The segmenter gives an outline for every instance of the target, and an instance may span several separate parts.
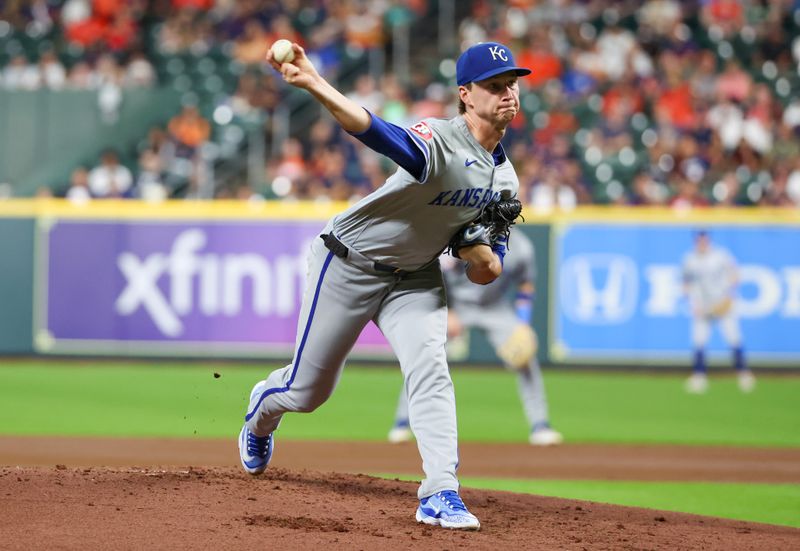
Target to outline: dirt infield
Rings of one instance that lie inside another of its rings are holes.
[[[480,533],[459,533],[415,524],[413,517],[417,484],[353,474],[359,472],[419,473],[419,459],[414,445],[393,446],[379,443],[277,442],[275,463],[262,478],[247,477],[237,466],[236,442],[191,440],[114,440],[83,438],[0,438],[0,475],[0,547],[7,549],[108,549],[261,548],[283,550],[331,548],[340,549],[486,549],[510,547],[528,549],[800,549],[800,529],[496,491],[463,490],[464,499],[484,525]],[[574,445],[542,450],[520,445],[494,446],[467,444],[461,446],[462,476],[503,476],[507,477],[800,482],[800,450]]]
[[[800,449],[624,445],[570,444],[549,448],[535,448],[525,444],[504,444],[460,443],[460,476],[526,478],[737,482],[800,483]],[[235,439],[136,439],[0,437],[0,465],[53,466],[57,464],[86,467],[170,466],[237,467],[239,462]],[[272,467],[355,473],[388,473],[421,475],[421,461],[414,443],[395,445],[380,442],[288,441],[278,439]]]

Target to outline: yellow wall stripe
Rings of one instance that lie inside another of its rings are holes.
[[[346,209],[350,205],[345,202],[262,201],[254,202],[231,200],[193,201],[178,200],[153,203],[131,200],[96,200],[77,205],[63,199],[37,198],[0,200],[0,217],[20,218],[142,219],[247,220],[268,219],[289,220],[294,219],[325,220]],[[666,207],[629,207],[585,206],[569,212],[540,212],[530,207],[524,208],[523,215],[527,223],[550,223],[558,225],[573,223],[634,224],[751,225],[800,225],[800,209],[755,207],[694,209],[687,211],[679,211]]]

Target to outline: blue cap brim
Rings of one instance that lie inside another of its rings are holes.
[[[459,86],[467,84],[469,82],[479,82],[507,72],[514,72],[518,76],[525,76],[533,73],[530,69],[519,67],[498,67],[481,74],[468,82],[458,83]]]

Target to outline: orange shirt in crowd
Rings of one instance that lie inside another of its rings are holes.
[[[720,22],[737,22],[741,20],[743,16],[743,8],[739,0],[713,0],[709,6],[709,12],[715,21]]]
[[[124,0],[93,0],[92,5],[92,9],[93,15],[105,19],[112,19],[117,12],[124,6]]]
[[[66,29],[66,35],[69,42],[79,44],[85,47],[90,46],[104,38],[109,24],[104,19],[97,17],[91,17],[70,25]]]
[[[692,107],[692,97],[690,88],[687,82],[681,85],[671,89],[665,90],[661,97],[657,101],[656,106],[656,110],[663,115],[666,115],[673,125],[679,128],[688,128],[693,126],[695,122],[695,113]]]
[[[178,141],[187,146],[192,147],[198,147],[210,138],[210,124],[200,116],[195,114],[190,114],[185,112],[171,119],[168,126],[169,131]]]
[[[551,79],[557,79],[561,77],[563,70],[563,66],[560,58],[556,55],[550,52],[529,50],[523,50],[516,59],[518,66],[531,68],[532,73],[523,78],[528,82],[530,86],[538,87],[544,84]]]
[[[211,9],[214,5],[214,0],[172,0],[172,4],[174,8],[178,9],[189,8],[193,8],[205,11]]]

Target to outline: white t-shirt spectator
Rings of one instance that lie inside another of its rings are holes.
[[[89,178],[89,188],[93,196],[98,197],[108,197],[124,195],[131,187],[134,180],[131,173],[124,165],[103,165],[101,164],[90,171]]]
[[[41,75],[43,80],[44,86],[50,89],[57,90],[64,88],[67,78],[66,70],[60,62],[56,61],[52,61],[41,64]]]
[[[3,87],[9,90],[35,90],[40,88],[41,84],[41,73],[36,65],[28,64],[26,58],[19,56],[11,60],[2,71],[2,81]]]
[[[556,184],[555,185],[542,182],[534,185],[531,191],[531,205],[536,212],[545,213],[558,209],[558,210],[569,211],[574,209],[577,204],[577,197],[575,191],[570,187],[566,185]]]

